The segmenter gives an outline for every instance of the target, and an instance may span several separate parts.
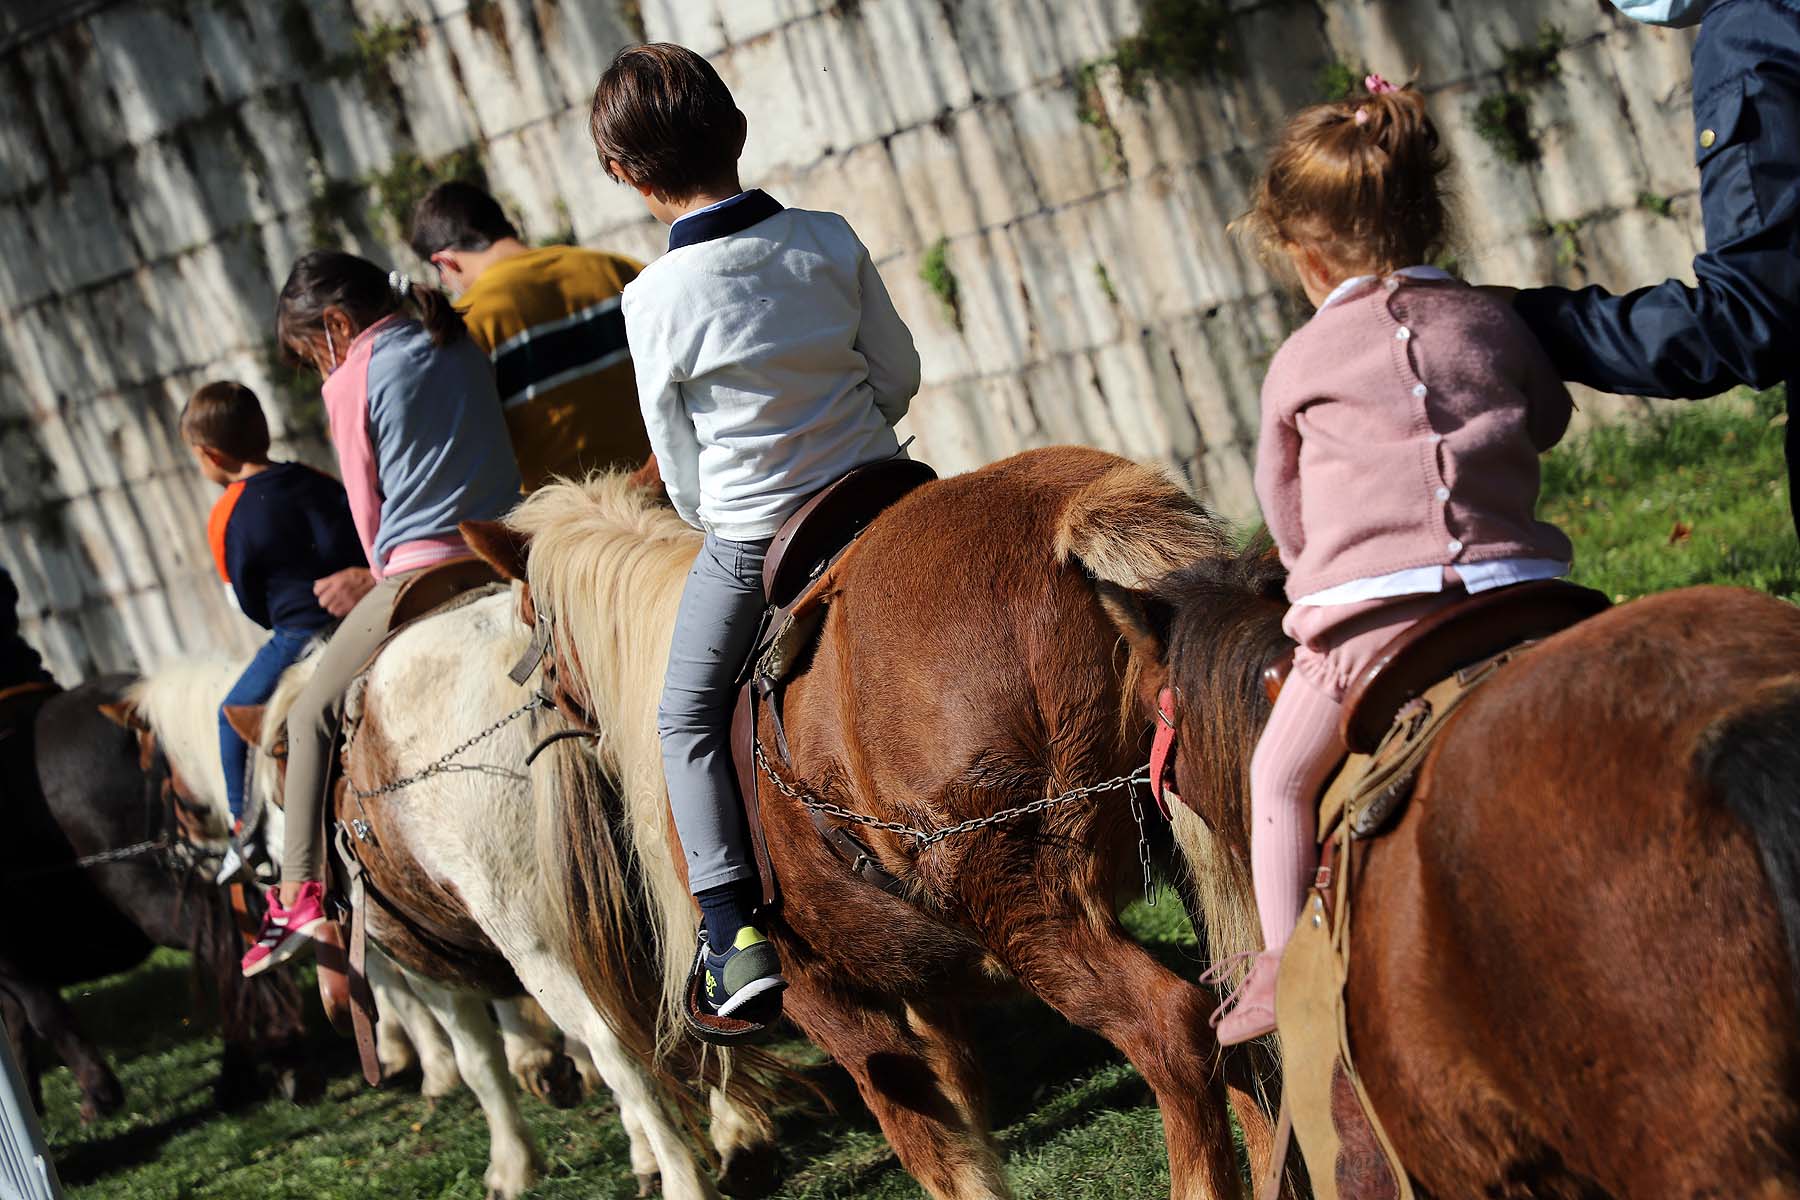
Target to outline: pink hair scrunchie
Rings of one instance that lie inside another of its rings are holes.
[[[1364,84],[1365,90],[1371,95],[1379,95],[1399,92],[1400,88],[1385,79],[1378,74],[1371,73],[1365,77]]]

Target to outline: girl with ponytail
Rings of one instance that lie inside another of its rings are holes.
[[[1364,94],[1307,109],[1291,119],[1272,152],[1246,221],[1265,256],[1294,275],[1317,312],[1275,354],[1263,387],[1255,489],[1288,575],[1285,631],[1297,642],[1293,671],[1282,688],[1251,763],[1252,868],[1265,946],[1243,984],[1215,1016],[1220,1044],[1235,1044],[1274,1030],[1275,973],[1315,865],[1316,804],[1321,786],[1345,752],[1339,733],[1345,692],[1387,642],[1426,615],[1478,591],[1567,574],[1572,548],[1563,533],[1533,517],[1539,485],[1538,455],[1561,438],[1572,412],[1571,400],[1546,354],[1511,310],[1429,264],[1446,242],[1445,157],[1421,95],[1370,75]]]
[[[357,256],[338,251],[313,251],[297,260],[277,300],[276,335],[286,355],[319,371],[330,432],[354,522],[376,584],[350,610],[318,658],[316,673],[295,699],[288,721],[290,756],[285,786],[286,834],[280,889],[272,894],[262,936],[244,959],[244,973],[252,976],[294,955],[325,925],[320,876],[320,807],[344,689],[384,637],[394,601],[406,579],[422,569],[470,554],[458,531],[460,521],[499,518],[517,500],[520,484],[489,359],[468,337],[461,318],[443,295]]]

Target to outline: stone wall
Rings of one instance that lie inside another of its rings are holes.
[[[872,250],[923,352],[926,382],[908,422],[922,456],[955,471],[1031,445],[1077,440],[1172,464],[1231,516],[1254,516],[1248,469],[1261,368],[1301,313],[1229,234],[1265,144],[1286,114],[1374,70],[1426,86],[1457,163],[1464,221],[1457,262],[1471,279],[1629,283],[1684,272],[1698,242],[1685,35],[1638,28],[1595,0],[676,0],[137,0],[57,6],[0,29],[0,561],[20,582],[25,628],[67,678],[220,645],[247,648],[256,632],[231,612],[207,559],[203,524],[212,497],[173,431],[182,398],[205,378],[238,376],[265,395],[283,452],[328,464],[315,382],[277,364],[270,334],[274,295],[292,258],[311,245],[335,242],[424,274],[400,239],[409,204],[434,178],[479,170],[533,239],[570,239],[650,258],[662,239],[632,193],[603,179],[586,136],[587,99],[611,53],[638,37],[681,41],[712,56],[751,120],[743,174],[789,203],[845,212]],[[1628,402],[1588,397],[1588,416],[1632,410]]]

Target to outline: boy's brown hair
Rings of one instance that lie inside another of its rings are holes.
[[[200,387],[188,400],[181,413],[179,427],[182,438],[193,446],[215,450],[241,462],[254,463],[267,461],[270,445],[270,436],[265,416],[257,397],[249,388],[235,381],[216,381]]]
[[[632,46],[620,51],[599,81],[594,95],[590,131],[603,167],[610,178],[649,186],[657,196],[678,202],[733,175],[740,149],[744,120],[725,84],[705,58],[684,47],[667,42]]]
[[[1449,164],[1422,96],[1410,86],[1373,95],[1361,94],[1304,109],[1290,121],[1276,142],[1256,191],[1253,208],[1240,224],[1258,241],[1265,256],[1278,259],[1290,244],[1312,248],[1333,267],[1351,274],[1382,273],[1431,261],[1445,248],[1449,225],[1447,191],[1443,178]]]

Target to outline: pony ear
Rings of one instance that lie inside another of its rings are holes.
[[[225,705],[222,711],[229,726],[250,746],[255,747],[261,745],[261,737],[266,709],[266,705]]]
[[[1102,607],[1117,626],[1135,655],[1158,667],[1166,666],[1169,638],[1173,615],[1172,607],[1152,594],[1126,588],[1103,579],[1095,579],[1095,584]]]
[[[122,728],[134,732],[141,732],[148,728],[135,702],[129,698],[116,701],[105,702],[98,705],[99,711],[111,721]]]
[[[530,539],[501,522],[489,521],[464,521],[459,524],[459,530],[466,544],[480,557],[491,565],[506,579],[525,582]]]

